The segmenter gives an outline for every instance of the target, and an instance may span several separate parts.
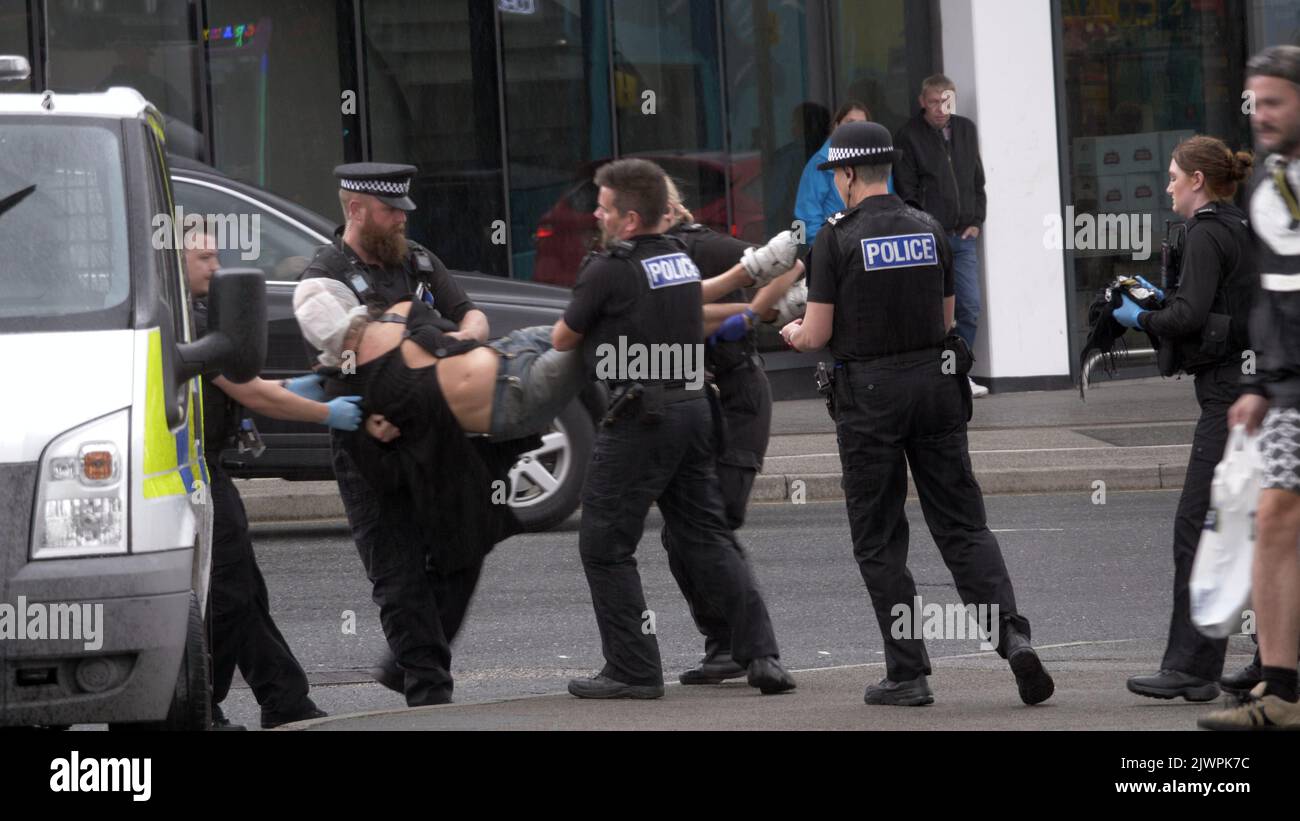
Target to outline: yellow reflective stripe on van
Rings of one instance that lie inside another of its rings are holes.
[[[144,420],[144,451],[142,464],[145,477],[142,490],[145,498],[155,498],[173,495],[185,495],[188,491],[179,472],[175,438],[168,428],[166,418],[160,330],[155,328],[148,331]]]

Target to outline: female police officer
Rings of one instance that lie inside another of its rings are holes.
[[[785,295],[791,284],[803,273],[804,265],[794,257],[797,247],[789,232],[782,232],[767,246],[781,257],[771,267],[784,271],[749,301],[743,289],[732,290],[704,307],[704,332],[710,335],[705,364],[718,390],[725,423],[725,438],[715,465],[728,528],[734,531],[742,527],[753,484],[763,462],[769,440],[772,406],[771,390],[756,349],[751,321],[789,314],[798,298]],[[728,679],[746,676],[747,668],[734,660],[731,653],[731,632],[725,617],[697,589],[686,570],[679,546],[673,544],[673,532],[665,523],[661,537],[668,554],[670,569],[689,605],[694,621],[705,638],[705,656],[699,667],[680,674],[681,684],[717,684]],[[671,178],[666,178],[671,227],[666,234],[681,239],[705,282],[724,275],[739,265],[748,270],[746,254],[753,245],[696,223]]]
[[[1256,281],[1250,231],[1245,213],[1230,202],[1240,182],[1248,178],[1253,162],[1249,152],[1233,152],[1217,138],[1196,136],[1177,145],[1169,167],[1169,185],[1174,211],[1188,221],[1178,281],[1160,311],[1142,311],[1128,296],[1114,315],[1121,324],[1153,333],[1174,356],[1166,374],[1176,368],[1194,376],[1195,393],[1201,409],[1174,527],[1174,602],[1165,654],[1158,673],[1128,678],[1127,689],[1142,696],[1167,699],[1181,696],[1190,701],[1210,701],[1218,695],[1227,642],[1204,637],[1191,623],[1188,584],[1199,537],[1208,510],[1214,469],[1222,457],[1228,433],[1227,413],[1241,393],[1239,383],[1247,341],[1247,321]],[[1257,682],[1245,682],[1246,691]]]
[[[830,218],[817,237],[811,255],[807,315],[783,327],[782,335],[796,350],[816,350],[828,343],[836,358],[835,411],[845,493],[855,554],[874,607],[885,646],[887,678],[864,692],[865,703],[916,706],[934,701],[925,677],[931,672],[923,638],[895,630],[900,615],[922,605],[907,565],[908,525],[904,512],[909,464],[927,524],[965,604],[989,616],[980,626],[1013,669],[1022,701],[1033,705],[1049,698],[1055,686],[1029,643],[1029,622],[1017,612],[1013,589],[996,539],[987,527],[981,491],[971,471],[966,429],[971,401],[967,376],[970,358],[959,338],[951,334],[954,308],[952,259],[944,231],[934,219],[888,194],[886,184],[895,155],[889,131],[876,123],[850,123],[836,129],[824,168],[835,168],[836,184],[848,208]]]

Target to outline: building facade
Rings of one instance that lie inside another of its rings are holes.
[[[998,390],[1064,387],[1077,375],[1089,301],[1118,272],[1154,274],[1169,203],[1164,187],[1172,142],[1190,133],[1210,133],[1247,148],[1250,132],[1241,97],[1246,57],[1266,45],[1300,42],[1300,5],[1288,0],[614,0],[0,0],[0,53],[27,55],[34,68],[30,82],[0,84],[0,91],[82,91],[131,84],[166,115],[171,148],[330,216],[339,209],[330,169],[340,162],[369,159],[418,165],[410,232],[454,268],[567,285],[594,235],[592,171],[609,158],[645,155],[677,177],[698,220],[755,242],[791,225],[795,187],[807,158],[826,140],[832,111],[845,100],[859,100],[892,131],[915,113],[921,79],[942,70],[958,84],[957,112],[978,124],[990,206],[981,242],[984,296],[975,374]],[[1104,214],[1150,219],[1152,252],[1075,242],[1066,220]],[[790,371],[779,392],[799,392],[808,358],[781,350],[774,332],[763,336],[769,371]]]

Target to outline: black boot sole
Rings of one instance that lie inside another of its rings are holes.
[[[741,669],[733,673],[721,674],[711,674],[697,668],[686,671],[679,675],[679,680],[682,685],[718,685],[726,681],[743,678],[747,676],[747,671]]]
[[[874,706],[896,706],[909,707],[933,705],[934,699],[933,693],[923,694],[915,694],[904,696],[889,694],[873,697],[871,693],[866,693],[864,697],[864,703]]]
[[[1190,687],[1163,688],[1149,687],[1134,684],[1130,681],[1126,683],[1127,689],[1134,694],[1146,697],[1166,700],[1170,700],[1181,697],[1189,702],[1198,703],[1213,701],[1220,695],[1220,689],[1218,685],[1212,684]]]
[[[635,685],[628,685],[618,688],[610,688],[599,690],[584,690],[569,684],[568,692],[575,697],[585,699],[630,699],[649,700],[662,698],[664,694],[663,687],[658,687]]]
[[[1031,706],[1044,702],[1054,694],[1054,682],[1043,666],[1036,652],[1031,649],[1025,649],[1011,656],[1009,663],[1017,682],[1019,694],[1023,703]]]

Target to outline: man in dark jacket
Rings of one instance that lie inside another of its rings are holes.
[[[924,80],[919,100],[922,109],[899,129],[894,141],[899,154],[894,171],[895,190],[900,198],[928,213],[938,221],[947,234],[953,257],[955,284],[957,332],[973,351],[981,305],[977,240],[986,216],[985,176],[979,152],[976,128],[973,121],[955,114],[956,86],[945,75],[934,75]],[[988,389],[971,381],[972,395],[978,397],[987,394]]]

